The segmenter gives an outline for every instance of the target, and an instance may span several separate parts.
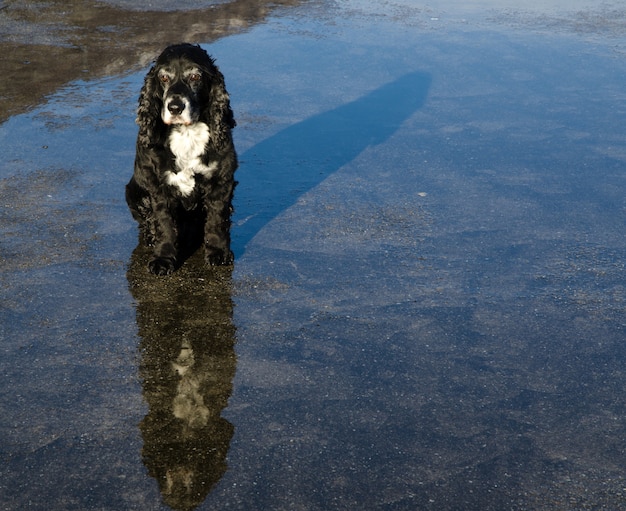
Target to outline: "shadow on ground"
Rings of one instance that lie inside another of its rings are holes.
[[[344,165],[351,161],[369,146],[381,144],[394,134],[403,122],[414,114],[425,103],[431,80],[428,74],[420,72],[411,72],[385,85],[354,101],[327,112],[321,113],[288,128],[256,145],[241,156],[242,164],[236,176],[240,182],[236,194],[235,230],[233,236],[233,248],[236,255],[240,257],[249,241],[270,221],[295,203],[299,197],[316,186]]]

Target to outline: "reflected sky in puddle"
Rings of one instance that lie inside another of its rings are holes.
[[[241,158],[232,234],[238,258],[233,272],[207,270],[193,257],[170,279],[149,276],[123,196],[134,156],[134,108],[143,72],[96,82],[74,82],[32,112],[11,118],[0,127],[4,161],[0,169],[1,223],[2,357],[0,502],[8,509],[461,509],[616,509],[626,504],[624,469],[624,263],[624,111],[622,38],[588,40],[584,37],[447,22],[424,8],[373,16],[356,1],[353,10],[333,11],[310,5],[244,33],[207,45],[225,75],[239,124],[234,133]]]

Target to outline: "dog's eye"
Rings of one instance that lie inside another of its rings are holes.
[[[197,73],[191,73],[188,78],[190,82],[199,82],[201,79],[201,75]]]

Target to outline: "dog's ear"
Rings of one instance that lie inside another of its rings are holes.
[[[143,146],[148,146],[157,142],[159,135],[159,128],[162,104],[162,100],[159,87],[156,81],[156,67],[152,67],[146,76],[140,94],[136,122],[139,126],[138,140]]]
[[[226,90],[224,77],[215,66],[210,72],[209,93],[207,108],[204,113],[204,116],[208,121],[210,132],[210,142],[217,151],[221,151],[230,140],[230,130],[236,126],[236,124],[230,104],[229,96]]]

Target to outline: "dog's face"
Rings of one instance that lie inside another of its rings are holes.
[[[157,63],[156,76],[159,85],[162,89],[162,95],[163,105],[161,111],[161,118],[166,125],[191,125],[199,120],[201,105],[201,97],[207,84],[207,75],[205,70],[188,55],[173,55]]]
[[[211,57],[198,45],[184,43],[169,46],[164,50],[146,75],[140,95],[136,121],[139,126],[138,144],[147,147],[164,143],[171,126],[190,126],[201,121],[208,126],[210,134],[209,142],[215,150],[220,150],[233,142],[229,132],[236,125],[229,102],[229,96],[225,89],[224,78]]]

